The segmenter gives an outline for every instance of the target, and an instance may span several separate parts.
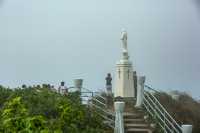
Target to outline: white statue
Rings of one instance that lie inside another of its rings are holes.
[[[123,51],[126,52],[128,51],[127,46],[127,32],[123,29],[121,33],[121,38],[123,45]]]

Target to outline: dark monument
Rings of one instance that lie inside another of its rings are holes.
[[[105,78],[106,82],[106,88],[107,94],[112,94],[112,78],[110,73],[108,73],[106,79]]]

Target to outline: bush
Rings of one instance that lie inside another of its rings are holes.
[[[171,96],[164,92],[155,94],[157,98],[158,98],[161,103],[179,124],[189,124],[193,125],[193,133],[200,133],[200,103],[195,100],[190,96],[187,93],[181,92],[176,91],[176,92],[179,96],[179,98],[178,100],[174,100]]]
[[[94,112],[88,107],[81,104],[80,93],[77,92],[71,93],[65,96],[57,93],[44,86],[43,88],[35,87],[24,87],[24,89],[19,88],[14,90],[7,89],[0,86],[0,103],[1,107],[0,110],[1,114],[0,123],[0,132],[13,133],[17,132],[24,133],[44,133],[48,132],[53,133],[91,133],[96,132],[101,133],[105,132],[105,128],[103,124],[102,119]]]

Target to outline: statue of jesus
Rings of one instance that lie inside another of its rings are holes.
[[[123,51],[126,52],[128,51],[127,46],[127,32],[123,29],[121,33],[121,38],[123,45]]]

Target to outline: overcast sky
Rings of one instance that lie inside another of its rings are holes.
[[[200,2],[197,0],[72,0],[0,0],[0,84],[12,87],[20,86],[23,84],[33,85],[31,84],[50,83],[56,85],[62,80],[66,81],[67,86],[71,86],[74,78],[83,78],[85,87],[93,89],[99,89],[104,88],[105,81],[104,81],[106,73],[111,72],[114,77],[115,70],[115,64],[121,57],[121,48],[120,33],[122,28],[126,29],[128,33],[128,43],[130,58],[133,63],[134,70],[140,75],[145,75],[147,79],[146,83],[157,89],[166,90],[172,90],[174,89],[188,92],[195,97],[200,97],[200,15]]]

